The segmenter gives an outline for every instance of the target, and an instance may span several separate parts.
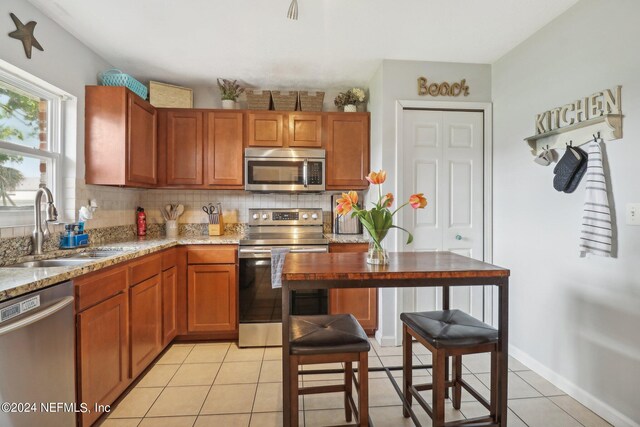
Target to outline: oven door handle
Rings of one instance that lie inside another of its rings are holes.
[[[303,167],[303,182],[304,188],[308,188],[308,159],[305,158],[304,160]]]
[[[246,248],[248,249],[240,248],[239,251],[239,258],[270,258],[271,254],[271,247],[267,247],[265,248]],[[317,247],[318,248],[311,247],[291,248],[289,253],[324,253],[328,252],[327,246]]]

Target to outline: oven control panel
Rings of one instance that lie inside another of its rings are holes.
[[[296,225],[323,225],[323,218],[322,209],[316,208],[306,208],[302,209],[249,209],[249,226],[259,226]]]

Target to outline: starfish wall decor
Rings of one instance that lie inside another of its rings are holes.
[[[34,36],[33,32],[35,27],[37,23],[33,21],[28,22],[25,26],[13,13],[10,13],[10,16],[16,26],[17,29],[9,34],[10,37],[21,41],[23,45],[25,53],[27,58],[31,59],[32,47],[39,49],[40,51],[44,51],[43,47],[39,43]]]

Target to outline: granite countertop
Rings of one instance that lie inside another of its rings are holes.
[[[328,239],[329,243],[369,243],[368,235],[363,234],[356,234],[352,235],[344,234],[339,234],[325,233],[324,237]]]
[[[42,259],[48,259],[68,256],[74,253],[84,252],[92,250],[117,250],[118,254],[103,258],[98,258],[76,266],[36,268],[17,268],[9,266],[0,267],[0,302],[15,297],[65,281],[98,270],[123,262],[179,245],[205,245],[238,244],[243,234],[226,234],[222,236],[181,236],[175,239],[157,238],[149,238],[93,245],[87,248],[72,251],[60,250],[49,252],[42,256],[35,257],[31,256],[13,260],[11,264]],[[367,243],[368,239],[362,235],[339,235],[330,233],[324,235],[330,243]]]
[[[33,257],[26,257],[16,260],[16,263],[41,259],[49,259],[92,250],[117,250],[119,254],[103,258],[98,258],[79,265],[59,267],[33,268],[17,268],[9,266],[0,267],[0,302],[18,296],[98,270],[126,261],[179,245],[204,245],[237,244],[242,236],[238,234],[228,234],[221,236],[180,237],[176,239],[156,238],[134,240],[93,245],[82,250],[66,251],[62,250],[45,253],[45,256]]]

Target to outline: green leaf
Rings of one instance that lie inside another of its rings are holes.
[[[408,235],[407,239],[406,244],[411,244],[413,240],[413,235],[407,230],[403,228],[398,226],[392,225],[391,228],[394,228],[399,229],[407,233]]]

